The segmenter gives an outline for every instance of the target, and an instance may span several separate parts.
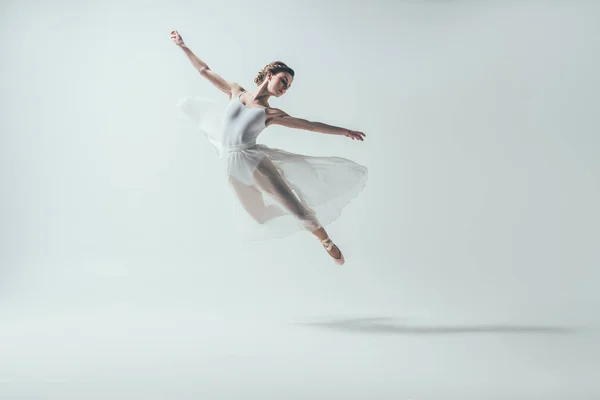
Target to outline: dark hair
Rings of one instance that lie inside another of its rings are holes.
[[[257,85],[259,85],[263,82],[266,77],[268,72],[270,72],[274,75],[280,72],[285,72],[289,73],[293,78],[295,74],[294,70],[289,67],[284,63],[280,61],[275,61],[269,64],[268,64],[259,72],[254,80]]]

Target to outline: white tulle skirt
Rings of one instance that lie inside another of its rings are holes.
[[[334,221],[340,216],[343,208],[362,191],[366,184],[368,176],[367,168],[347,159],[339,157],[317,157],[297,154],[255,143],[247,143],[234,147],[224,147],[219,137],[221,118],[220,106],[213,101],[196,97],[187,97],[179,101],[178,107],[184,116],[195,123],[196,127],[205,133],[218,152],[223,172],[239,201],[234,211],[235,229],[240,238],[251,240],[259,240],[284,237],[299,231],[313,231]]]

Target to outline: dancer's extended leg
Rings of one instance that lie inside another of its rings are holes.
[[[302,204],[296,195],[283,178],[275,166],[269,159],[265,158],[258,165],[254,173],[255,180],[261,189],[270,194],[284,207],[301,221],[306,229],[310,231],[322,241],[328,239],[328,234],[316,218],[314,211]],[[328,251],[331,256],[338,259],[342,256],[338,246],[335,245]]]
[[[242,205],[249,215],[261,225],[271,219],[285,214],[281,208],[275,205],[265,205],[262,192],[253,186],[246,185],[231,176],[229,180]]]

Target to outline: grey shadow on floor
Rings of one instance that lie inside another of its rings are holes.
[[[361,334],[421,335],[425,334],[432,335],[467,334],[557,334],[561,335],[577,333],[579,330],[573,327],[565,326],[537,325],[511,324],[489,324],[445,325],[420,324],[410,323],[400,319],[385,317],[371,317],[369,318],[329,318],[311,322],[295,322],[295,324],[321,329]]]

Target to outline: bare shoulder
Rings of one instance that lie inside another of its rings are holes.
[[[289,116],[287,113],[280,109],[271,107],[267,107],[266,109],[265,107],[265,111],[268,116],[275,118],[279,118]]]
[[[246,91],[242,86],[235,82],[232,82],[230,83],[231,87],[231,98],[235,97],[233,96],[238,96],[242,93]]]
[[[266,121],[266,126],[277,124],[281,123],[281,120],[286,117],[290,117],[287,113],[280,109],[271,107],[267,107],[266,109],[265,107]]]

